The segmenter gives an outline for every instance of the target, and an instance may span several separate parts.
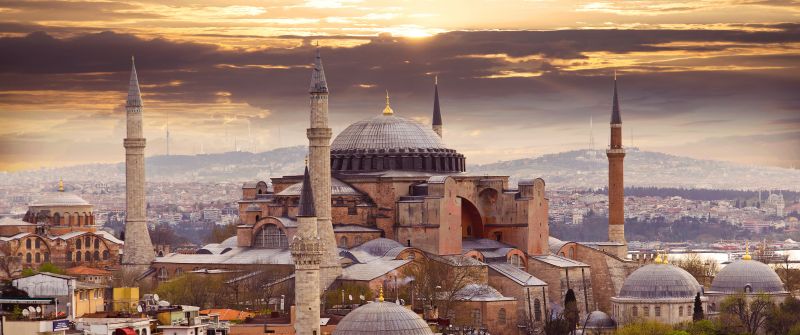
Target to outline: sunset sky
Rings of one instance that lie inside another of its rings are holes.
[[[446,143],[466,155],[468,163],[479,164],[589,147],[589,120],[593,117],[596,148],[606,147],[614,70],[619,78],[625,145],[686,156],[783,167],[800,167],[800,0],[609,1],[491,0],[423,1],[311,0],[307,1],[207,1],[189,5],[184,1],[0,1],[0,171],[123,160],[124,110],[131,55],[135,55],[143,96],[147,155],[164,155],[166,125],[169,120],[172,154],[212,153],[235,150],[260,151],[306,143],[305,130],[308,124],[308,85],[315,45],[319,42],[330,89],[330,115],[334,135],[351,123],[382,111],[385,91],[389,91],[395,113],[430,124],[434,76],[438,74]]]

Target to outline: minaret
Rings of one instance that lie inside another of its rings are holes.
[[[310,126],[307,130],[307,137],[309,141],[309,165],[317,218],[318,236],[322,243],[323,255],[320,267],[321,291],[327,288],[342,272],[341,266],[339,262],[338,250],[333,230],[331,218],[331,176],[330,153],[330,142],[332,131],[328,124],[328,97],[329,93],[319,49],[317,49],[310,85]]]
[[[441,139],[443,136],[443,128],[440,107],[438,91],[438,76],[435,76],[435,82],[434,103],[433,110],[432,127],[433,131],[437,133]]]
[[[132,58],[132,67],[129,88],[126,105],[127,125],[127,136],[123,141],[126,157],[126,215],[124,252],[122,259],[123,266],[141,273],[147,270],[154,260],[155,255],[148,231],[146,220],[145,180],[144,150],[146,141],[143,136],[142,123],[142,115],[143,105],[135,65]]]
[[[317,234],[317,221],[312,183],[309,176],[309,170],[306,165],[300,197],[297,217],[298,225],[298,230],[291,244],[290,249],[295,265],[295,305],[296,319],[294,323],[295,333],[299,335],[320,335],[320,264],[323,257],[323,251],[322,244]]]
[[[627,256],[627,245],[624,233],[624,199],[623,162],[625,155],[625,150],[622,145],[622,124],[619,107],[617,88],[616,72],[614,78],[614,89],[611,122],[610,123],[611,132],[610,139],[610,145],[607,151],[607,155],[609,162],[608,170],[609,174],[608,199],[609,199],[609,223],[608,227],[609,241],[623,244],[614,253],[619,257],[625,259]]]
[[[167,113],[166,128],[166,156],[170,156],[170,141],[169,122],[169,116]]]

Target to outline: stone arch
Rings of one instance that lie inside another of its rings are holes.
[[[478,193],[478,208],[482,214],[483,222],[486,224],[493,224],[498,223],[498,213],[496,205],[499,196],[499,192],[492,188],[486,188]]]
[[[484,238],[484,224],[479,210],[472,202],[465,198],[461,198],[461,218],[462,238],[468,237],[475,238]]]
[[[288,237],[285,228],[278,218],[266,217],[254,225],[253,234],[253,247],[258,248],[288,248]]]
[[[482,262],[485,260],[484,256],[480,251],[476,250],[471,250],[463,254],[465,257],[469,257]]]

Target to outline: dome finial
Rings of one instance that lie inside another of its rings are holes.
[[[659,253],[658,252],[654,260],[654,264],[663,264],[662,257],[661,259],[661,254]]]
[[[384,302],[384,300],[383,287],[381,286],[379,290],[379,296],[378,301],[380,302]]]
[[[391,107],[390,106],[390,99],[389,94],[387,89],[386,92],[386,103],[385,107],[383,111],[383,115],[392,115],[393,113],[393,111]]]
[[[749,248],[749,241],[750,240],[746,241],[746,247],[745,254],[742,258],[742,260],[752,260],[752,256],[750,255]]]
[[[59,192],[64,192],[64,187],[63,178],[60,178],[59,183],[59,189],[58,187]]]

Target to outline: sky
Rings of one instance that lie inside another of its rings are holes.
[[[592,136],[597,150],[607,146],[614,72],[618,75],[625,146],[693,157],[781,167],[800,168],[800,0],[608,1],[492,0],[380,1],[357,0],[257,1],[56,1],[0,1],[0,172],[124,160],[125,100],[133,54],[143,94],[147,155],[165,155],[168,127],[171,154],[215,153],[235,150],[260,151],[307,143],[304,132],[308,125],[308,87],[315,48],[320,48],[330,89],[330,119],[334,135],[353,122],[381,113],[387,89],[395,114],[430,124],[434,76],[438,76],[446,145],[466,155],[468,164],[480,164],[589,147]]]

